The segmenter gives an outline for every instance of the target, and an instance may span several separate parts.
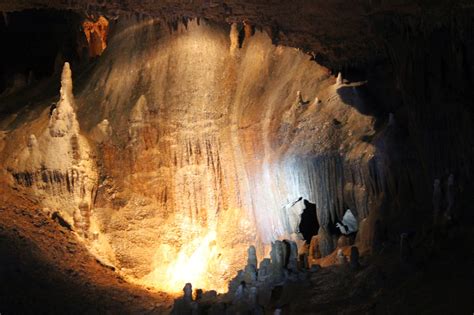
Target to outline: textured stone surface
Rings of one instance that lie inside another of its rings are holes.
[[[147,1],[127,0],[123,1],[53,0],[26,0],[18,1],[0,0],[0,11],[13,11],[31,8],[49,8],[73,10],[82,14],[88,15],[101,13],[112,19],[121,16],[133,15],[141,17],[150,16],[163,18],[171,28],[176,28],[179,22],[188,17],[198,17],[221,23],[244,22],[264,29],[274,41],[290,46],[301,48],[314,54],[319,62],[336,69],[356,64],[363,64],[387,54],[387,37],[392,35],[398,27],[408,34],[429,31],[443,24],[448,24],[454,20],[462,21],[474,8],[472,1],[462,0],[448,2],[442,1],[409,1],[401,0],[379,1],[360,0],[354,1],[335,0],[331,1],[322,0],[270,1],[203,0],[183,1]]]
[[[373,146],[359,139],[374,134],[373,119],[359,112],[364,103],[358,92],[358,84],[347,84],[332,77],[327,69],[318,65],[296,49],[273,45],[266,33],[258,32],[244,40],[242,48],[232,46],[230,29],[195,21],[178,25],[178,30],[170,34],[166,25],[155,20],[122,19],[115,28],[107,49],[88,76],[76,81],[71,117],[78,117],[72,128],[57,128],[55,114],[50,118],[46,109],[32,111],[22,126],[11,131],[5,141],[2,161],[8,170],[4,178],[21,191],[38,198],[45,207],[64,212],[67,220],[73,225],[72,215],[76,212],[78,227],[99,234],[98,241],[86,241],[92,251],[138,282],[179,291],[187,281],[195,286],[223,290],[226,281],[245,265],[244,252],[249,245],[256,244],[260,258],[271,241],[283,237],[297,238],[299,213],[287,205],[302,197],[316,203],[321,224],[326,225],[332,218],[343,215],[343,202],[359,204],[359,216],[365,217],[374,191],[367,188],[369,161],[374,155]],[[32,135],[52,130],[79,134],[67,146],[67,153],[57,159],[40,154],[46,163],[61,162],[64,166],[33,164],[20,157],[36,145]],[[76,204],[72,203],[63,174],[70,169],[82,179],[92,183],[79,190]],[[41,177],[28,175],[51,171],[58,179],[52,187],[54,192],[43,192]],[[85,198],[89,210],[79,209]],[[365,189],[363,194],[352,193],[360,188]],[[47,131],[48,121],[55,122]],[[81,172],[80,164],[89,165]]]

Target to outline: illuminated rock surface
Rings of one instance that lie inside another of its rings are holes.
[[[337,82],[328,70],[310,61],[308,56],[294,49],[273,45],[267,35],[258,31],[243,41],[242,48],[233,47],[228,31],[202,23],[191,22],[171,34],[156,21],[146,20],[138,22],[121,22],[110,41],[108,48],[90,76],[79,83],[81,87],[73,97],[69,66],[64,67],[60,102],[49,118],[47,109],[9,137],[25,145],[16,145],[4,161],[16,181],[11,184],[40,199],[42,206],[55,211],[59,210],[72,225],[78,225],[92,251],[138,281],[166,290],[180,291],[184,283],[191,282],[197,287],[225,291],[229,279],[246,263],[242,254],[251,243],[257,245],[259,258],[265,255],[270,242],[284,236],[299,240],[297,233],[300,213],[287,205],[301,197],[316,203],[320,223],[326,225],[343,214],[343,202],[356,205],[361,219],[367,215],[372,191],[367,190],[368,162],[374,155],[373,146],[358,139],[374,134],[373,119],[360,113],[356,108],[364,105],[355,86]],[[42,134],[36,144],[26,145],[26,136],[33,133]],[[91,241],[89,234],[99,232],[99,241]],[[337,171],[336,177],[328,174]]]
[[[188,281],[196,288],[194,306],[220,314],[250,307],[267,312],[346,314],[377,313],[469,313],[472,309],[471,284],[472,226],[472,105],[473,52],[472,15],[474,7],[467,1],[438,2],[374,1],[298,1],[262,3],[253,1],[106,1],[102,2],[41,0],[0,1],[0,34],[6,56],[0,63],[0,279],[9,285],[0,287],[0,312],[11,313],[124,313],[170,313],[172,298],[163,292],[180,293]],[[71,8],[73,11],[33,10],[13,12],[22,8]],[[211,288],[223,293],[229,286],[230,294],[218,296]],[[354,216],[343,219],[348,208]]]

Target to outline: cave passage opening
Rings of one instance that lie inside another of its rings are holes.
[[[318,233],[319,227],[319,222],[317,217],[316,206],[314,203],[312,203],[305,199],[304,204],[305,207],[301,215],[301,220],[299,224],[299,230],[307,244],[311,243],[311,238]]]

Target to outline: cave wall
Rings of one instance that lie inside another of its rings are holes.
[[[196,21],[180,24],[174,33],[157,20],[123,19],[114,26],[107,49],[88,74],[74,81],[74,97],[62,122],[71,122],[80,132],[62,125],[58,128],[66,134],[77,134],[78,143],[65,145],[47,143],[58,134],[51,134],[51,124],[64,109],[60,102],[50,118],[47,102],[38,104],[31,115],[16,122],[17,128],[8,130],[8,139],[4,139],[3,163],[7,166],[6,180],[21,192],[35,196],[50,211],[59,210],[82,233],[93,252],[121,268],[123,272],[149,284],[185,282],[191,279],[168,279],[178,273],[175,268],[186,268],[194,252],[211,257],[209,265],[195,266],[193,278],[198,286],[222,289],[223,280],[230,279],[244,262],[242,254],[249,244],[258,244],[261,256],[265,253],[265,244],[282,237],[300,239],[297,232],[301,211],[287,205],[301,197],[316,203],[320,222],[324,226],[342,215],[346,207],[352,207],[362,220],[378,202],[377,184],[371,177],[375,147],[367,140],[375,135],[373,117],[364,114],[364,101],[359,92],[361,83],[351,84],[331,75],[329,71],[310,60],[309,56],[293,48],[275,46],[265,33],[248,34],[239,48],[237,26],[225,27]],[[27,144],[32,134],[42,134],[38,147],[56,151],[61,146],[67,151],[61,158],[42,154],[34,164]],[[82,171],[77,165],[71,168],[80,175],[77,180],[89,183],[80,197],[71,202],[68,173],[75,160],[87,167]],[[44,188],[43,172],[56,172],[61,179],[52,184],[52,191]],[[39,174],[28,178],[28,183],[18,179],[16,174]],[[199,275],[210,270],[207,282],[200,283]],[[71,164],[58,166],[48,164],[50,160]],[[100,243],[91,239],[98,231]],[[69,82],[63,78],[63,92]],[[79,154],[73,152],[80,146]]]
[[[413,230],[431,221],[432,210],[431,201],[433,180],[440,177],[445,193],[448,174],[455,174],[458,208],[469,203],[465,197],[470,188],[472,143],[472,5],[464,1],[444,3],[357,1],[349,11],[345,3],[337,1],[329,3],[303,1],[273,4],[218,2],[139,4],[130,2],[94,4],[78,1],[66,3],[50,1],[45,6],[107,15],[112,21],[110,43],[103,56],[75,80],[76,95],[74,113],[80,126],[79,138],[65,155],[72,166],[74,159],[73,149],[81,140],[85,160],[95,185],[88,185],[87,200],[92,214],[89,228],[101,231],[101,245],[90,247],[136,277],[153,276],[153,268],[165,257],[182,257],[173,245],[180,244],[183,253],[201,248],[208,255],[219,255],[213,248],[233,247],[240,254],[248,243],[266,243],[284,235],[291,237],[301,209],[287,206],[301,196],[317,204],[318,219],[324,224],[339,218],[346,207],[353,209],[362,222],[358,242],[370,248],[375,221],[380,219],[396,241],[401,231]],[[38,103],[30,106],[18,96],[3,99],[1,106],[16,114],[1,118],[4,180],[24,196],[40,199],[46,208],[63,210],[67,219],[74,221],[74,212],[81,214],[81,197],[70,204],[68,167],[36,166],[28,171],[27,151],[35,145],[31,133],[47,148],[48,137],[40,139],[49,124],[49,100],[43,101],[37,92]],[[330,70],[314,62],[342,71],[343,77],[369,81],[364,85],[338,81]],[[17,4],[0,2],[0,9],[8,11],[39,5],[25,1]],[[229,252],[217,264],[225,265],[232,260],[237,267],[239,259]],[[238,47],[244,28],[257,33],[244,39],[242,48]],[[290,45],[312,53],[312,58],[295,49],[271,44]],[[223,235],[239,241],[213,243]],[[47,187],[51,186],[55,202],[47,201]],[[170,228],[177,221],[184,222],[182,226]],[[148,16],[160,16],[162,20],[151,20]],[[240,23],[231,27],[222,21]],[[227,228],[240,219],[242,224]]]

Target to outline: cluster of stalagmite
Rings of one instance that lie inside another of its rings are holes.
[[[248,247],[247,264],[243,270],[239,270],[237,274],[229,283],[229,289],[226,294],[217,296],[215,290],[205,291],[196,288],[193,298],[192,283],[185,283],[183,290],[184,295],[176,299],[173,307],[172,314],[202,313],[215,314],[237,314],[241,313],[262,314],[276,306],[277,313],[280,305],[288,304],[296,293],[295,287],[303,287],[309,283],[312,274],[316,274],[322,267],[318,265],[308,265],[304,255],[299,257],[296,243],[288,240],[278,240],[272,243],[270,257],[264,259],[258,264],[255,246]],[[345,268],[343,272],[358,272],[361,268],[359,257],[359,251],[356,246],[339,248],[332,264]],[[349,251],[348,256],[343,252]]]

